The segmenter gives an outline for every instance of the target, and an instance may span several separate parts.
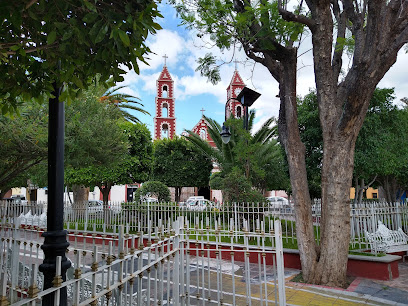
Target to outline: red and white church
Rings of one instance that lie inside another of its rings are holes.
[[[174,82],[168,69],[165,62],[163,68],[156,82],[155,114],[154,121],[154,139],[173,138],[176,134],[175,100],[174,91]],[[227,90],[227,101],[225,107],[225,120],[231,117],[240,118],[244,113],[244,109],[242,105],[236,98],[245,85],[241,77],[236,67]],[[217,199],[217,201],[222,201],[222,196],[220,191],[214,190],[210,190],[210,188],[184,187],[182,190],[181,200],[186,200],[189,196],[202,195],[209,199]],[[208,132],[208,124],[203,115],[197,123],[191,130],[205,140],[212,146],[215,147],[215,144]],[[215,167],[213,171],[218,171]],[[204,115],[204,108],[202,111]]]
[[[154,118],[154,139],[173,138],[176,132],[175,104],[174,89],[174,81],[173,81],[165,63],[159,77],[156,82],[156,91],[155,106],[156,114]],[[241,103],[236,98],[245,85],[236,68],[229,85],[227,88],[227,101],[225,107],[225,119],[229,119],[231,115],[239,119],[244,113],[244,109]],[[208,132],[208,125],[203,115],[196,125],[192,129],[193,132],[197,134],[203,139],[207,140],[211,146],[215,147],[215,143],[211,138]],[[203,108],[201,111],[204,112]]]

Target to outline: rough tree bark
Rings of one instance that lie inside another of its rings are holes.
[[[350,232],[350,210],[349,189],[352,184],[355,143],[376,86],[396,60],[398,51],[408,40],[408,0],[310,0],[300,1],[300,7],[305,2],[310,10],[304,15],[299,7],[294,13],[287,10],[288,0],[277,0],[279,13],[287,21],[302,24],[309,28],[312,36],[314,67],[320,122],[323,134],[322,199],[321,235],[319,246],[315,242],[305,162],[305,148],[300,139],[297,116],[296,89],[297,51],[293,42],[286,36],[277,34],[270,24],[273,9],[269,1],[233,0],[234,10],[248,21],[244,26],[238,22],[239,27],[233,28],[235,23],[220,22],[220,26],[230,29],[234,38],[240,41],[247,56],[256,62],[264,65],[279,83],[280,97],[279,130],[280,140],[286,151],[295,206],[297,235],[302,266],[303,276],[307,282],[335,286],[344,286],[346,282],[346,273]],[[346,38],[354,38],[353,60],[348,71],[342,75],[342,57],[344,53]],[[199,26],[202,31],[213,31]],[[205,6],[200,8],[205,11]]]
[[[72,184],[73,196],[73,205],[72,207],[75,212],[76,210],[76,214],[80,215],[84,215],[86,211],[86,206],[88,199],[89,192],[89,188],[86,187],[82,185],[78,185],[74,184],[73,186]]]
[[[106,224],[110,224],[108,201],[109,201],[109,195],[112,185],[113,184],[108,183],[103,185],[102,184],[98,185],[99,188],[102,194],[103,200],[103,211],[105,218],[105,220]]]
[[[83,185],[72,185],[73,195],[74,204],[79,207],[81,207],[83,208],[85,203],[88,201],[89,193],[90,188]]]
[[[322,1],[305,0],[311,12],[311,18],[305,21],[291,15],[282,8],[281,11],[283,18],[290,21],[301,22],[308,26],[312,33],[314,65],[320,122],[322,127],[323,137],[322,193],[322,211],[320,248],[316,247],[316,252],[301,256],[304,277],[309,282],[344,287],[346,279],[348,248],[350,235],[349,226],[349,189],[351,185],[353,171],[355,143],[363,122],[373,91],[388,69],[395,63],[398,50],[408,41],[408,10],[405,2],[397,1],[354,1],[348,0],[338,1],[320,0]],[[337,22],[337,38],[344,38],[347,24],[355,39],[354,53],[352,66],[343,80],[339,79],[342,63],[343,47],[339,39],[333,52],[333,15]],[[310,204],[301,199],[296,199],[297,186],[292,186],[297,203],[296,222],[307,219],[308,211],[303,207]],[[309,231],[302,236],[298,236],[300,252],[309,251],[301,245],[308,245],[313,236]],[[299,167],[299,162],[292,158],[288,158],[290,168]],[[288,125],[288,129],[297,129],[297,125]],[[288,157],[292,154],[289,147]]]

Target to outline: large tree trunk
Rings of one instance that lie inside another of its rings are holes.
[[[340,137],[336,135],[333,140],[328,137],[324,141],[324,146],[322,176],[322,208],[320,248],[320,254],[316,268],[314,272],[307,281],[319,284],[323,284],[331,286],[345,286],[350,236],[350,206],[349,191],[352,181],[354,155],[355,137]]]
[[[305,146],[301,141],[298,126],[297,112],[296,81],[296,72],[297,68],[296,59],[296,50],[294,48],[293,53],[289,54],[286,59],[282,64],[280,75],[281,76],[280,87],[280,99],[281,103],[279,117],[279,133],[281,142],[285,149],[288,161],[290,178],[295,206],[296,232],[302,267],[302,273],[307,280],[314,272],[318,256],[318,249],[315,240],[313,226],[311,201],[309,191],[307,177],[305,157]]]
[[[175,201],[176,203],[180,202],[180,198],[182,189],[184,187],[175,187]]]
[[[105,185],[98,185],[99,188],[102,194],[103,200],[103,208],[104,220],[106,224],[110,224],[110,212],[108,204],[109,199],[109,195],[112,185],[108,183]]]
[[[80,207],[84,207],[85,203],[87,203],[89,195],[90,188],[83,185],[72,185],[73,195],[74,205]]]
[[[86,207],[88,199],[89,192],[89,188],[86,187],[82,185],[72,185],[73,195],[73,206],[72,204],[73,211],[75,211],[78,216],[84,216],[87,207]]]

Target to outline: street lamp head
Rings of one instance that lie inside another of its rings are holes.
[[[225,127],[224,123],[222,127],[222,132],[220,134],[221,138],[223,143],[226,144],[230,141],[231,134],[228,127]]]
[[[242,105],[246,107],[250,107],[260,96],[261,94],[247,87],[244,87],[237,97],[237,100],[241,102]]]

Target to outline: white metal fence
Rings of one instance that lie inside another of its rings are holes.
[[[86,205],[66,205],[64,215],[66,228],[73,230],[116,232],[118,225],[124,224],[126,233],[134,233],[142,231],[147,233],[157,226],[163,226],[167,227],[169,222],[174,222],[180,215],[200,227],[214,226],[216,221],[225,228],[242,228],[242,219],[248,220],[250,228],[255,231],[260,225],[256,223],[258,219],[265,220],[265,227],[271,226],[274,220],[281,220],[285,247],[291,248],[297,246],[296,235],[294,209],[293,205],[289,205],[278,208],[269,208],[268,204],[252,203],[237,203],[220,205],[216,207],[185,207],[172,203],[166,204],[160,203],[109,203],[108,207],[86,207]],[[397,230],[400,226],[406,233],[408,229],[408,202],[391,204],[379,202],[365,202],[358,204],[350,204],[350,217],[351,245],[355,248],[367,248],[364,231],[375,232],[379,220],[392,230]],[[7,220],[18,216],[17,225],[23,224],[42,228],[46,228],[46,204],[41,204],[14,205],[3,202],[0,206],[0,217]],[[316,240],[319,241],[320,233],[321,205],[317,199],[312,206],[312,215],[316,233]]]
[[[67,273],[67,281],[56,287],[42,291],[43,276],[38,270],[38,265],[42,262],[41,237],[42,226],[34,221],[34,215],[46,213],[45,207],[30,216],[25,208],[8,207],[1,216],[0,306],[9,302],[13,305],[37,305],[42,297],[53,292],[57,299],[61,288],[67,288],[69,305],[233,305],[263,305],[274,304],[285,305],[285,295],[281,225],[280,221],[273,222],[260,207],[252,208],[248,205],[227,209],[212,208],[205,211],[185,211],[173,205],[151,205],[132,209],[123,207],[120,213],[103,212],[102,216],[86,214],[86,210],[76,212],[77,222],[72,219],[66,219],[71,245],[66,255],[73,262],[73,267]],[[101,225],[98,221],[107,217],[109,221]]]

